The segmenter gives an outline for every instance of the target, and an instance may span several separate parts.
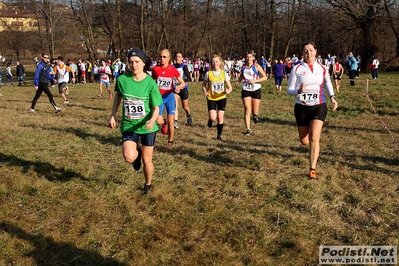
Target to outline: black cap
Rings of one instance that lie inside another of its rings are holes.
[[[133,57],[131,56],[135,56],[139,57],[145,64],[147,62],[147,58],[146,54],[141,50],[139,49],[132,49],[134,50],[130,50],[128,54],[128,58]]]

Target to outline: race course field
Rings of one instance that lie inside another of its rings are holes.
[[[158,132],[154,154],[155,172],[152,191],[144,196],[141,190],[144,183],[142,170],[136,172],[122,158],[120,132],[107,127],[113,100],[97,98],[99,84],[81,84],[70,88],[68,107],[64,105],[56,87],[51,89],[56,103],[66,110],[57,116],[44,93],[38,101],[35,115],[28,113],[34,93],[33,86],[7,86],[0,88],[1,125],[0,130],[0,265],[318,265],[319,245],[398,246],[399,218],[399,94],[398,73],[380,73],[380,80],[370,80],[368,90],[372,107],[365,94],[367,79],[372,75],[363,73],[352,88],[346,76],[342,81],[341,90],[337,97],[339,107],[336,112],[329,111],[321,138],[321,151],[317,169],[318,180],[308,180],[308,147],[300,145],[293,112],[294,98],[285,93],[287,80],[280,95],[274,92],[274,79],[263,82],[260,121],[256,126],[251,122],[252,135],[246,137],[243,116],[243,108],[240,89],[236,87],[228,97],[222,141],[216,140],[216,126],[210,129],[206,125],[208,119],[206,101],[201,91],[201,83],[191,83],[189,89],[193,123],[191,127],[185,125],[185,113],[179,105],[179,128],[176,132],[173,148],[167,149],[167,137]]]

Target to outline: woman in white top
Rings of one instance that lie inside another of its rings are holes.
[[[250,125],[250,121],[251,113],[253,114],[253,119],[255,124],[257,124],[259,120],[258,116],[261,97],[261,86],[260,82],[268,80],[266,74],[260,65],[255,63],[255,53],[252,51],[247,53],[245,60],[245,65],[241,69],[241,73],[236,83],[237,88],[239,84],[242,80],[242,99],[244,107],[244,118],[246,130],[245,135],[251,135]]]
[[[303,145],[310,145],[309,158],[310,162],[309,177],[316,180],[316,164],[319,156],[320,148],[319,142],[322,129],[327,113],[326,98],[322,87],[326,86],[331,101],[333,104],[333,111],[337,109],[338,104],[335,98],[333,88],[327,67],[316,61],[317,48],[314,43],[310,42],[303,45],[302,49],[304,61],[293,67],[289,79],[287,92],[291,95],[295,95],[295,116],[300,140]]]

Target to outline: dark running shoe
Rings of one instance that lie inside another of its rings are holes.
[[[250,129],[247,129],[245,133],[247,135],[251,135],[251,133]]]
[[[135,171],[136,171],[140,170],[141,166],[142,150],[140,147],[137,147],[138,156],[137,157],[132,164]]]
[[[259,121],[259,120],[258,116],[253,116],[253,120],[256,125]]]
[[[187,118],[187,125],[190,126],[192,125],[192,118],[193,117],[189,116]]]
[[[209,119],[207,125],[210,129],[212,126],[212,122],[213,124],[212,120]]]
[[[143,194],[148,194],[148,193],[151,189],[151,187],[153,186],[149,185],[144,184],[143,190]]]

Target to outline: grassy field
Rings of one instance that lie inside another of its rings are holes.
[[[173,149],[166,149],[167,137],[158,133],[154,155],[155,173],[152,191],[147,195],[142,194],[143,178],[142,171],[136,172],[122,158],[120,132],[106,127],[112,105],[112,100],[97,98],[98,91],[97,84],[81,84],[70,88],[69,104],[61,115],[56,116],[44,93],[36,106],[37,116],[28,113],[34,93],[33,87],[0,87],[0,107],[2,114],[0,132],[1,147],[0,156],[0,265],[317,265],[319,245],[398,245],[399,229],[399,168],[398,147],[379,119],[380,116],[395,137],[399,139],[399,87],[397,73],[385,74],[381,72],[379,81],[370,81],[369,96],[379,115],[374,114],[365,96],[366,80],[371,74],[363,74],[353,88],[346,77],[342,82],[341,91],[337,97],[340,107],[336,112],[329,112],[321,139],[321,152],[317,168],[318,180],[308,180],[308,148],[299,144],[293,113],[293,98],[285,93],[275,94],[272,79],[264,83],[259,124],[251,126],[252,136],[244,136],[243,108],[238,88],[228,97],[223,136],[224,142],[216,141],[216,128],[207,128],[206,102],[201,93],[200,83],[190,84],[190,105],[193,117],[193,127],[184,126],[185,116],[181,114],[180,127],[176,132]],[[52,88],[56,103],[63,106],[56,88]]]

